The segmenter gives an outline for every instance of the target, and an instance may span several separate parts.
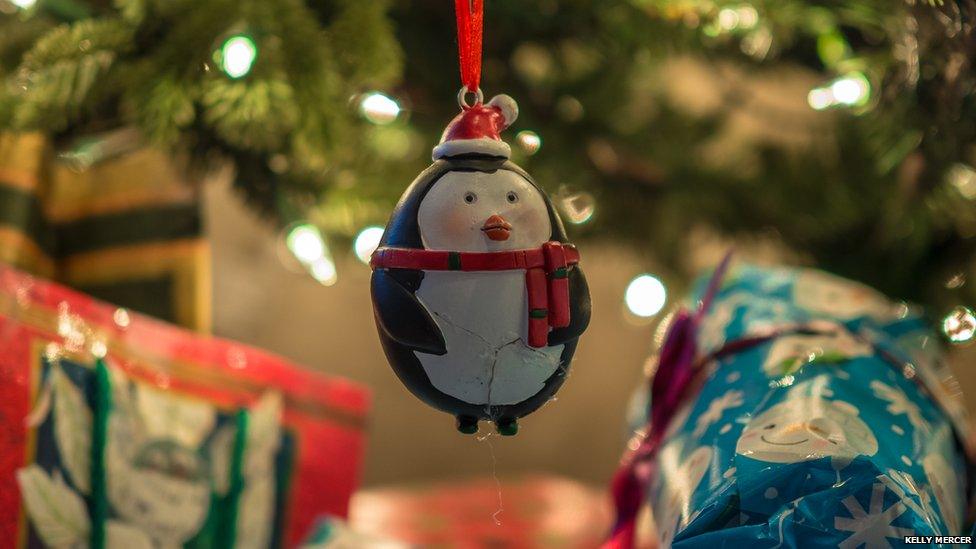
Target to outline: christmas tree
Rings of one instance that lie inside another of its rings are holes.
[[[713,234],[771,243],[792,257],[871,284],[894,297],[923,302],[940,314],[976,299],[976,241],[976,107],[972,61],[976,4],[973,0],[892,3],[875,0],[851,2],[666,0],[540,1],[491,0],[486,7],[483,87],[488,95],[505,92],[519,99],[522,114],[514,130],[516,160],[553,194],[573,225],[574,239],[621,239],[664,260],[675,276],[687,274],[689,249]],[[429,160],[429,149],[445,121],[455,114],[456,73],[454,15],[450,3],[269,0],[157,1],[0,0],[0,128],[19,131],[40,130],[64,142],[108,128],[135,126],[146,139],[189,159],[188,168],[208,168],[226,159],[236,167],[236,182],[255,206],[283,225],[306,219],[334,239],[350,239],[367,225],[382,224],[401,190]]]

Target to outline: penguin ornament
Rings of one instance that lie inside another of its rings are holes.
[[[398,377],[414,394],[432,406],[456,416],[458,431],[475,434],[480,420],[493,421],[500,435],[516,435],[518,419],[534,411],[553,397],[564,381],[578,340],[590,320],[589,292],[576,248],[567,242],[566,232],[550,200],[525,171],[509,161],[510,148],[498,135],[518,116],[514,99],[501,94],[486,104],[464,105],[461,113],[451,121],[433,152],[434,163],[417,177],[402,196],[371,259],[371,291],[378,332],[387,357]]]

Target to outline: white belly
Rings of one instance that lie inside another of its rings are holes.
[[[545,382],[558,368],[563,345],[535,349],[526,345],[528,323],[525,271],[495,272],[453,272],[447,271],[427,272],[416,295],[433,317],[445,339],[447,353],[441,356],[422,353],[415,353],[434,386],[440,391],[470,404],[502,405],[519,403],[536,394],[543,388]]]

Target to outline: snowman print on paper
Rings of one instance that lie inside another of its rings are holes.
[[[551,399],[563,382],[578,339],[589,323],[589,295],[576,248],[569,243],[560,219],[547,196],[523,170],[508,161],[510,150],[498,134],[514,120],[518,109],[509,96],[498,96],[488,103],[467,107],[449,124],[433,155],[435,162],[409,186],[395,209],[371,264],[373,271],[371,288],[378,331],[388,359],[401,381],[420,399],[455,416],[459,432],[476,433],[479,420],[492,420],[502,435],[517,433],[517,419],[535,410]]]
[[[798,306],[812,313],[832,318],[837,318],[845,321],[863,316],[867,316],[882,322],[890,320],[896,316],[896,311],[887,298],[870,287],[817,270],[802,270],[794,283],[793,296]]]
[[[877,440],[871,430],[858,416],[858,410],[851,404],[841,401],[833,401],[814,396],[790,398],[771,407],[753,418],[747,425],[737,443],[736,453],[761,461],[775,463],[794,463],[828,457],[848,460],[858,455],[874,456],[878,449]]]
[[[802,334],[788,335],[777,338],[771,346],[768,354],[763,363],[763,370],[769,377],[778,377],[794,374],[806,365],[811,363],[830,364],[840,364],[856,357],[869,356],[873,351],[872,346],[855,338],[848,332],[839,326],[833,332],[818,334]]]

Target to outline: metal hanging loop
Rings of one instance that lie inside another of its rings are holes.
[[[466,86],[462,86],[458,93],[457,98],[459,106],[464,110],[466,110],[474,106],[483,104],[484,96],[480,87],[474,91],[470,91]],[[475,96],[475,102],[470,105],[467,101],[469,92]]]

